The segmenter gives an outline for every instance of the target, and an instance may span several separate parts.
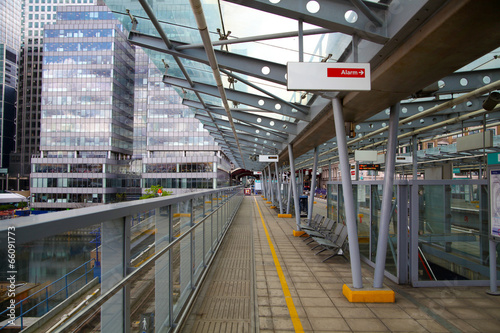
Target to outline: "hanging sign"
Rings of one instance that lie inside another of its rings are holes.
[[[278,162],[278,155],[259,155],[259,162]]]
[[[381,165],[379,164],[359,164],[358,166],[359,170],[369,170],[380,171],[381,169]]]
[[[339,91],[366,91],[371,89],[370,63],[338,63],[316,62],[289,62],[287,65],[287,90],[294,90]]]

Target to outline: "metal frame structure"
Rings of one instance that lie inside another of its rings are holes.
[[[177,34],[178,26],[162,11],[159,2],[151,5],[145,0],[126,2],[130,7],[123,11],[124,3],[107,2],[129,30],[129,42],[144,48],[156,59],[161,58],[166,68],[163,82],[177,88],[184,97],[184,104],[191,107],[200,121],[215,139],[237,168],[263,171],[265,196],[274,198],[273,174],[266,164],[257,162],[256,156],[262,154],[278,154],[280,161],[276,168],[275,178],[281,165],[292,172],[290,182],[294,198],[298,231],[300,227],[295,171],[299,169],[329,165],[338,158],[343,170],[347,171],[350,151],[354,149],[375,149],[382,152],[387,150],[386,173],[394,175],[395,150],[399,146],[411,144],[415,148],[418,141],[468,127],[482,125],[484,129],[499,122],[499,110],[481,110],[481,101],[489,92],[500,89],[499,70],[455,72],[467,64],[499,47],[500,27],[496,14],[500,9],[500,3],[484,0],[452,1],[448,0],[380,1],[351,0],[303,1],[292,2],[260,0],[253,1],[227,0],[219,3],[215,20],[205,10],[213,8],[199,0],[189,0],[190,19],[183,33]],[[336,62],[365,62],[371,65],[371,91],[314,91],[274,93],[286,87],[286,63],[294,60],[304,61],[306,52],[314,53],[311,61]],[[297,31],[232,38],[226,28],[225,5],[244,10],[255,10],[297,22]],[[277,62],[239,52],[232,44],[267,42],[297,36],[297,47],[293,57]],[[354,221],[353,216],[347,218],[356,289],[362,285],[356,262],[359,262]],[[446,158],[469,161],[475,154],[448,152],[439,156],[415,157],[411,169],[415,175],[418,163]],[[336,46],[324,51],[319,43],[313,51],[305,49],[305,36],[337,39]],[[352,193],[348,193],[349,178],[344,187],[346,204],[352,206]],[[376,274],[383,270],[383,257]],[[386,221],[390,206],[383,212]],[[345,140],[345,127],[351,140]],[[305,24],[312,25],[313,29],[305,29]],[[345,214],[353,215],[350,207]],[[375,286],[381,287],[378,277]]]
[[[314,12],[301,1],[293,4],[273,3],[264,0],[248,2],[233,0],[225,1],[298,21],[297,32],[278,33],[241,38],[229,38],[231,34],[221,35],[218,42],[211,39],[207,24],[215,23],[206,20],[201,1],[189,1],[203,43],[191,44],[169,38],[169,25],[145,0],[140,0],[141,7],[130,11],[124,21],[128,20],[129,14],[142,18],[142,10],[147,14],[143,17],[152,22],[159,36],[140,31],[141,24],[132,25],[129,37],[131,43],[161,54],[174,59],[182,71],[165,73],[164,82],[176,87],[197,99],[185,98],[183,103],[195,109],[197,117],[212,134],[225,152],[235,162],[236,166],[252,170],[261,170],[264,166],[249,159],[253,155],[279,153],[281,161],[286,161],[288,143],[302,142],[311,138],[311,134],[307,129],[329,121],[331,117],[322,117],[331,108],[330,99],[337,96],[343,101],[346,121],[354,122],[357,134],[366,135],[377,131],[386,121],[384,110],[404,98],[413,98],[406,103],[402,103],[402,120],[420,112],[421,107],[428,109],[425,104],[433,104],[429,97],[439,101],[443,95],[468,92],[483,85],[486,79],[493,83],[499,76],[498,70],[463,73],[452,73],[453,65],[457,69],[464,64],[464,59],[450,59],[445,68],[432,71],[433,77],[429,76],[424,84],[416,82],[404,92],[398,91],[383,107],[378,100],[362,112],[352,115],[355,109],[345,102],[362,95],[372,96],[375,92],[367,93],[305,92],[306,99],[296,102],[289,102],[266,88],[267,83],[282,86],[286,85],[286,65],[251,57],[228,51],[232,44],[246,43],[299,36],[299,58],[303,58],[303,36],[318,34],[330,35],[334,34],[351,35],[354,43],[349,43],[338,58],[329,60],[339,62],[358,61],[371,63],[373,74],[385,75],[383,67],[395,65],[389,60],[390,54],[405,53],[405,57],[409,57],[408,39],[417,37],[419,29],[434,29],[427,34],[450,34],[444,28],[432,27],[430,20],[460,21],[466,9],[477,11],[494,5],[490,3],[465,1],[459,5],[450,1],[415,1],[404,3],[389,1],[333,0],[321,2],[319,11]],[[209,65],[215,79],[212,84],[194,81],[186,68],[184,59],[194,63]],[[332,129],[328,135],[322,134],[309,145],[294,145],[297,164],[318,146],[321,152],[322,145],[336,136]],[[404,131],[410,133],[423,126],[448,119],[450,111],[461,116],[460,108],[441,112],[400,128]],[[497,46],[496,42],[485,43],[461,56],[469,62]],[[461,120],[463,127],[477,124],[481,120]],[[372,139],[372,143],[380,142],[387,138],[384,134]],[[304,30],[304,22],[321,28]],[[468,110],[477,109],[479,101],[473,106],[466,106]],[[411,74],[404,73],[406,81],[412,81]],[[494,29],[490,24],[483,34]],[[221,77],[226,77],[228,83],[221,83]],[[240,89],[236,89],[234,82],[240,82]],[[217,45],[227,49],[214,50]],[[474,21],[468,12],[468,22]],[[253,141],[248,139],[247,134],[253,135]],[[372,84],[378,89],[376,78]],[[490,90],[499,89],[497,83]],[[452,8],[455,14],[446,14]],[[448,76],[440,75],[445,69]],[[245,87],[259,92],[249,92]],[[366,146],[365,140],[358,144]],[[451,52],[452,46],[445,45]],[[251,82],[261,80],[260,84]],[[488,20],[483,15],[481,20]],[[471,30],[470,34],[479,33]]]

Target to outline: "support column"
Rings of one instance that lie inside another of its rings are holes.
[[[417,159],[418,145],[417,136],[415,135],[413,136],[412,137],[412,162],[412,172],[414,182],[416,179],[417,181],[418,168]]]
[[[490,236],[489,243],[489,257],[490,279],[490,290],[486,292],[488,293],[488,294],[497,296],[500,295],[498,291],[497,282],[497,267],[496,269],[497,263],[496,265],[497,258],[496,243],[495,239]]]
[[[280,177],[280,173],[278,169],[278,164],[279,163],[275,162],[276,175],[277,185],[277,192],[279,207],[279,214],[282,214],[283,212],[282,205],[281,186]]]
[[[273,182],[273,178],[271,170],[271,164],[268,165],[269,177],[269,190],[271,198],[270,199],[268,198],[270,202],[274,204],[274,188],[272,182]]]
[[[287,201],[286,214],[290,214],[290,202],[292,191],[291,185],[291,181],[289,177],[287,187]]]
[[[394,176],[395,172],[395,163],[397,143],[397,135],[399,118],[400,104],[398,103],[390,108],[389,128],[387,150],[384,177],[384,181],[382,203],[376,259],[373,287],[376,288],[382,288],[384,275],[389,227],[391,215]]]
[[[333,167],[331,159],[329,162],[328,180],[331,181],[333,180],[333,171],[332,169]]]
[[[316,178],[318,159],[318,147],[314,147],[314,159],[312,172],[311,177],[311,182],[309,200],[308,217],[308,225],[312,219],[313,210],[314,204],[314,196],[316,185]]]
[[[266,170],[265,167],[262,171],[262,193],[265,199],[266,198],[267,200],[267,187],[266,189],[267,183],[266,174]]]
[[[292,145],[288,143],[288,150],[289,154],[290,166],[291,176],[289,182],[292,189],[294,200],[295,215],[296,221],[297,231],[301,231],[300,222],[300,218],[299,197],[297,187],[295,179],[295,169],[293,153]]]
[[[357,289],[363,288],[362,280],[359,248],[357,230],[352,184],[350,173],[350,167],[349,163],[344,121],[342,106],[339,99],[333,99],[332,102],[335,127],[336,132],[340,166],[342,171],[342,185],[348,234],[351,267],[353,287]]]

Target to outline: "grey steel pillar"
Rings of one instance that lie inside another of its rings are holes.
[[[309,224],[312,219],[313,210],[314,204],[314,194],[316,186],[316,176],[318,160],[318,147],[314,147],[314,159],[312,172],[311,177],[311,182],[309,200],[308,218]]]
[[[271,171],[271,164],[268,165],[269,175],[269,186],[271,197],[269,201],[271,201],[274,205],[274,194],[275,192],[274,187],[272,183],[273,183],[273,175]]]
[[[290,208],[290,202],[292,191],[291,185],[291,181],[289,177],[287,187],[287,201],[286,214],[289,214]]]
[[[282,205],[281,186],[280,177],[280,173],[278,169],[278,165],[276,161],[275,164],[276,173],[277,187],[277,192],[279,207],[279,214],[282,214],[283,212]]]
[[[490,278],[490,290],[486,292],[491,295],[496,295],[494,296],[500,295],[498,291],[497,284],[497,272],[496,263],[497,259],[496,250],[496,241],[492,238],[490,238],[489,243],[489,256]]]
[[[395,170],[395,164],[397,144],[397,136],[400,108],[400,104],[396,103],[395,105],[391,106],[390,111],[389,128],[387,150],[385,166],[383,192],[379,232],[377,247],[373,287],[376,288],[382,288],[383,284],[387,247],[390,220],[391,216],[393,191],[393,186]]]
[[[266,197],[267,199],[267,187],[266,189],[267,183],[266,174],[266,170],[265,167],[262,171],[262,191],[265,199]]]
[[[350,176],[350,169],[345,131],[344,120],[342,106],[339,99],[333,99],[332,102],[334,119],[339,156],[339,161],[342,173],[342,185],[348,234],[351,267],[353,286],[355,288],[363,288],[361,270],[360,256],[357,231],[357,223],[355,213],[354,201],[351,177]]]
[[[415,134],[412,138],[412,144],[413,148],[412,157],[412,170],[413,180],[417,180],[417,174],[418,174],[417,170],[418,170],[417,158],[418,144],[417,137]]]
[[[296,183],[295,178],[295,169],[293,153],[292,146],[291,144],[288,144],[288,150],[289,154],[290,166],[291,176],[289,182],[292,189],[294,199],[295,215],[297,227],[297,231],[301,231],[300,222],[300,216],[299,197]]]

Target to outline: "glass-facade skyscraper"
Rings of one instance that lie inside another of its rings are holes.
[[[15,147],[15,133],[18,67],[18,56],[20,47],[21,33],[21,25],[19,21],[21,14],[21,2],[17,0],[5,0],[0,2],[0,168],[7,168],[9,164],[9,156]]]
[[[155,185],[160,185],[174,193],[181,193],[201,189],[214,188],[229,185],[230,162],[220,151],[218,146],[190,109],[182,104],[182,100],[177,91],[162,82],[163,74],[156,66],[147,54],[141,49],[137,47],[136,52],[135,106],[134,143],[134,156],[142,159],[141,177],[142,181],[142,188],[149,188]]]
[[[32,158],[31,183],[32,206],[36,208],[75,208],[96,204],[108,203],[117,200],[117,195],[125,193],[127,172],[130,168],[133,152],[134,50],[128,42],[120,24],[105,6],[66,6],[57,10],[57,24],[45,25],[44,38],[41,111],[40,157]]]
[[[154,185],[160,185],[175,194],[199,189],[220,187],[229,185],[230,162],[190,109],[182,104],[182,99],[176,91],[162,82],[163,74],[144,51],[129,44],[121,25],[106,6],[67,6],[58,8],[56,24],[45,25],[41,83],[40,116],[41,121],[40,142],[40,155],[31,159],[31,207],[38,209],[59,209],[76,208],[138,198],[141,192]]]
[[[22,18],[21,47],[19,63],[19,83],[16,140],[16,150],[11,154],[9,170],[11,178],[17,178],[18,173],[21,179],[11,180],[11,184],[20,184],[19,190],[29,188],[29,176],[31,169],[30,163],[33,156],[40,155],[40,131],[41,109],[42,81],[43,53],[44,41],[43,32],[46,25],[55,23],[57,18],[57,10],[67,6],[83,6],[94,5],[95,0],[12,0],[18,3],[22,3]]]

